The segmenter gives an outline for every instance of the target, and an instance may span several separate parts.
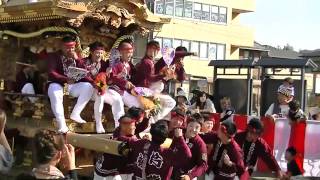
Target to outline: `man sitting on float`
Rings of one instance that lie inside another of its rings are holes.
[[[96,90],[93,96],[95,100],[94,107],[94,118],[96,122],[96,133],[105,133],[105,130],[102,124],[102,114],[104,103],[110,104],[112,108],[113,117],[116,125],[120,117],[124,114],[123,103],[120,96],[117,96],[116,92],[106,87],[107,79],[109,68],[109,63],[103,60],[102,60],[104,53],[105,55],[105,50],[103,44],[99,42],[95,42],[89,45],[90,53],[89,57],[84,60],[85,65],[88,71],[88,75],[95,83]]]
[[[74,97],[78,98],[76,103],[70,116],[70,119],[78,123],[86,123],[86,121],[81,118],[80,114],[87,104],[91,98],[94,91],[92,84],[93,83],[90,78],[86,76],[86,72],[85,67],[81,59],[77,54],[75,50],[76,43],[73,37],[67,36],[62,39],[62,50],[55,53],[48,54],[48,95],[50,99],[51,107],[57,121],[58,131],[64,133],[68,131],[68,128],[65,121],[64,109],[63,102],[63,98],[64,92],[69,94]],[[71,70],[77,70],[80,72],[73,72],[72,74]],[[82,78],[79,80],[77,79]]]
[[[155,58],[159,52],[160,48],[159,42],[155,41],[150,41],[147,45],[146,54],[144,58],[136,65],[136,68],[135,85],[143,87],[150,88],[154,93],[160,100],[160,104],[161,106],[160,111],[154,118],[155,121],[162,119],[174,108],[176,103],[174,99],[168,95],[164,94],[159,94],[163,91],[164,85],[163,81],[167,81],[173,78],[174,78],[174,72],[171,71],[170,68],[158,74],[155,73],[155,69],[154,64]]]

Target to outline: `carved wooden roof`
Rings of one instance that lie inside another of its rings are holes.
[[[19,0],[10,0],[7,4],[0,6],[0,23],[25,22],[42,20],[66,18],[71,26],[79,28],[85,19],[92,19],[108,25],[114,26],[115,28],[119,28],[120,26],[125,27],[133,23],[137,24],[148,29],[158,30],[164,23],[168,23],[171,19],[158,17],[148,10],[144,0],[78,0],[75,2],[71,0],[38,0],[38,2],[30,3]]]

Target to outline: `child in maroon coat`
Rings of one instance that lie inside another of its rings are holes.
[[[208,144],[214,144],[214,149],[213,153],[209,156],[209,163],[214,173],[214,180],[233,180],[237,176],[241,176],[245,172],[245,168],[243,160],[243,153],[241,149],[238,144],[234,141],[233,137],[237,131],[236,126],[232,121],[223,121],[220,126],[217,133],[208,133],[202,136],[203,140]]]
[[[173,166],[178,166],[185,162],[187,159],[191,158],[191,154],[190,150],[184,140],[181,129],[175,129],[175,136],[171,145],[169,149],[163,148],[160,146],[165,140],[168,136],[168,126],[167,122],[163,120],[159,120],[154,124],[152,124],[150,132],[152,136],[152,140],[150,141],[145,139],[133,142],[129,142],[128,145],[130,149],[128,156],[131,160],[128,162],[133,162],[133,166],[128,166],[132,171],[134,175],[132,179],[135,180],[169,180],[171,176]]]
[[[190,118],[188,122],[185,137],[187,144],[190,149],[192,153],[192,158],[188,159],[187,163],[184,163],[183,166],[178,166],[175,170],[175,175],[174,179],[179,179],[179,177],[183,180],[187,180],[194,179],[194,178],[202,176],[206,171],[208,167],[207,162],[207,150],[206,145],[199,135],[198,135],[201,129],[202,124],[199,119],[191,118]]]
[[[99,157],[95,165],[94,180],[98,179],[107,178],[105,179],[112,178],[117,179],[115,178],[126,179],[132,177],[128,171],[127,170],[126,165],[128,161],[127,157],[113,155],[104,153],[104,154]],[[138,140],[136,136],[135,135],[134,136],[136,127],[135,125],[136,121],[126,114],[119,119],[120,122],[119,131],[116,135],[114,132],[112,139],[121,141],[130,142],[136,141]]]

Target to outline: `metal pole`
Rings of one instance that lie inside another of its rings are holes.
[[[261,69],[261,78],[260,76],[261,80],[260,78],[261,83],[260,94],[260,114],[258,114],[258,116],[261,116],[261,112],[262,113],[264,112],[262,111],[264,106],[262,103],[264,103],[262,100],[263,90],[263,86],[265,78],[266,72],[264,71],[266,71],[264,67],[260,67]]]
[[[305,73],[305,67],[301,68],[301,92],[302,90],[301,97],[301,107],[303,111],[305,111],[306,103],[306,94],[305,79],[304,77]]]
[[[247,114],[250,115],[251,115],[251,107],[252,103],[251,105],[252,101],[251,103],[252,97],[252,87],[253,89],[251,78],[251,67],[248,68],[247,81],[247,91],[248,89],[247,94]]]

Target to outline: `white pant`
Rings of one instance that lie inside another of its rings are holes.
[[[124,104],[121,95],[117,92],[111,89],[107,89],[104,95],[101,96],[96,93],[95,94],[94,112],[95,118],[96,121],[99,122],[101,121],[103,108],[104,107],[104,103],[110,104],[112,108],[112,112],[115,123],[115,127],[118,127],[119,125],[119,118],[125,114],[124,108]]]
[[[57,83],[51,83],[49,86],[48,91],[48,95],[50,99],[51,104],[51,108],[54,114],[58,124],[59,131],[65,131],[67,128],[65,121],[63,102],[63,86]],[[86,82],[78,82],[80,83],[70,84],[68,86],[68,91],[70,95],[74,97],[78,97],[76,105],[75,105],[71,114],[80,116],[81,111],[83,110],[91,98],[94,91],[94,89],[90,83]]]
[[[160,100],[160,104],[161,106],[160,111],[154,118],[155,121],[165,118],[171,111],[175,106],[176,104],[176,102],[170,95],[160,94],[158,95],[156,96],[158,96]]]
[[[21,90],[21,93],[26,94],[30,94],[34,95],[35,93],[34,87],[32,83],[26,83]],[[31,103],[35,103],[36,102],[38,98],[34,97],[28,97],[28,99],[29,99]]]
[[[124,104],[130,108],[133,107],[143,108],[137,97],[132,95],[126,91],[124,91],[124,93],[122,97]]]
[[[164,83],[161,81],[159,81],[152,84],[151,83],[150,89],[153,90],[157,97],[159,97],[161,106],[160,113],[155,116],[154,119],[156,121],[165,118],[171,111],[175,106],[176,105],[176,101],[169,95],[161,94],[164,88]]]
[[[100,176],[95,173],[94,174],[94,179],[92,180],[132,180],[133,175],[131,174],[122,174],[114,176],[108,176],[104,177]]]

